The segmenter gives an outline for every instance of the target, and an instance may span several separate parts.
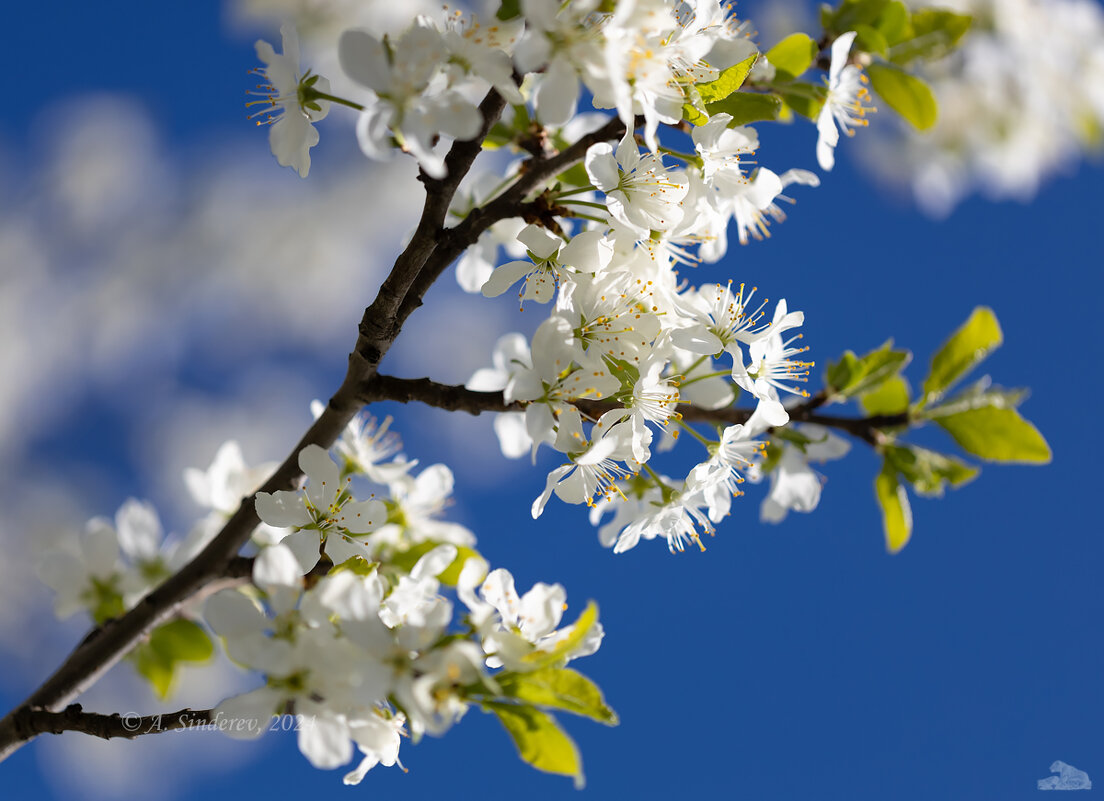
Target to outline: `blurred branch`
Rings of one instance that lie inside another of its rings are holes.
[[[491,392],[474,391],[461,386],[440,384],[429,379],[404,379],[377,374],[363,385],[360,396],[365,403],[388,400],[404,403],[417,402],[451,411],[462,411],[475,415],[485,412],[523,412],[528,403],[519,401],[507,403],[501,391]],[[842,417],[820,414],[815,411],[827,401],[826,393],[818,393],[799,405],[788,410],[792,421],[813,423],[843,431],[872,445],[876,445],[882,429],[909,425],[908,413],[894,415],[876,415],[864,418]],[[680,405],[682,419],[688,422],[709,422],[729,425],[747,422],[753,409],[733,408],[710,409],[692,405]],[[573,403],[582,412],[594,418],[609,410],[623,407],[617,402],[580,400]]]
[[[269,493],[292,488],[301,475],[297,454],[309,444],[330,447],[365,401],[363,390],[376,377],[378,366],[407,319],[445,268],[494,223],[524,213],[526,197],[545,181],[583,159],[590,145],[622,136],[626,127],[616,118],[554,156],[532,158],[523,165],[522,175],[508,190],[473,212],[454,228],[444,228],[448,208],[459,185],[482,148],[483,141],[505,108],[505,100],[492,89],[479,106],[484,122],[475,139],[454,142],[445,160],[446,174],[441,180],[419,175],[428,193],[414,234],[362,318],[344,380],[323,411],[260,490]],[[53,714],[82,693],[142,640],[155,626],[177,613],[183,603],[214,579],[224,577],[228,569],[237,577],[247,568],[244,562],[233,561],[259,522],[253,496],[249,496],[200,554],[119,618],[108,621],[85,636],[54,673],[19,706],[0,721],[0,762],[41,731],[21,725],[28,716],[42,712]]]
[[[310,444],[330,447],[360,407],[357,388],[375,375],[377,365],[398,334],[405,317],[398,318],[399,308],[428,258],[435,252],[452,197],[482,146],[482,142],[506,103],[493,89],[479,106],[484,118],[480,133],[474,140],[455,142],[446,159],[447,176],[438,180],[423,177],[428,191],[419,224],[408,246],[399,257],[361,322],[358,339],[344,380],[323,411],[260,490],[266,492],[290,489],[301,475],[297,454]],[[31,737],[15,727],[17,718],[32,709],[55,711],[79,695],[140,642],[152,628],[175,613],[181,604],[214,578],[220,578],[259,522],[253,496],[249,496],[202,552],[120,618],[108,621],[85,637],[54,673],[15,710],[0,721],[0,762]]]
[[[213,723],[212,710],[194,710],[188,709],[148,716],[88,713],[78,704],[73,704],[58,712],[37,708],[22,707],[11,716],[14,728],[21,741],[29,740],[40,734],[60,734],[67,731],[76,731],[104,739],[122,738],[131,739],[144,735],[204,726]]]

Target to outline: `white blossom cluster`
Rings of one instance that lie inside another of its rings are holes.
[[[679,275],[679,268],[724,257],[731,223],[741,244],[769,236],[769,224],[786,218],[779,204],[788,185],[818,186],[819,178],[807,170],[748,169],[740,162],[759,148],[758,132],[717,111],[693,127],[683,122],[684,106],[701,106],[699,88],[721,79],[726,70],[746,62],[752,79],[769,80],[775,72],[727,5],[713,1],[623,0],[616,2],[520,2],[517,16],[485,22],[454,12],[418,16],[408,28],[389,35],[354,29],[340,34],[337,50],[343,74],[368,92],[344,104],[361,109],[356,128],[362,151],[376,159],[400,149],[414,156],[430,178],[444,177],[447,139],[473,139],[484,121],[476,101],[491,86],[509,103],[501,125],[514,132],[537,123],[554,145],[566,146],[609,120],[600,113],[577,114],[580,98],[588,95],[595,109],[613,109],[627,130],[619,142],[596,142],[587,150],[582,170],[561,174],[547,196],[554,207],[535,223],[506,218],[491,226],[457,264],[460,286],[493,298],[516,286],[520,300],[550,304],[550,314],[530,340],[516,333],[500,339],[491,368],[478,371],[468,389],[503,392],[507,402],[525,403],[525,413],[503,413],[495,422],[504,454],[515,458],[547,444],[564,456],[531,509],[539,517],[552,493],[568,503],[596,504],[595,521],[618,499],[613,521],[602,527],[602,541],[621,552],[643,539],[662,537],[678,552],[726,516],[744,478],[759,480],[765,459],[764,431],[790,421],[782,396],[809,397],[803,387],[811,366],[800,343],[804,314],[758,298],[756,289],[729,283],[695,287]],[[308,124],[326,107],[313,103],[317,78],[300,75],[293,30],[284,28],[286,63],[268,69],[277,109],[272,144],[279,160],[305,171],[316,135]],[[822,169],[832,169],[839,133],[864,124],[868,97],[860,67],[851,63],[854,31],[834,40],[819,119],[817,157]],[[669,449],[684,426],[677,406],[688,402],[710,410],[729,406],[742,390],[757,404],[751,419],[718,432],[716,441],[690,430],[706,446],[705,458],[680,481],[665,479],[648,466],[654,449]],[[516,165],[506,173],[471,175],[451,208],[460,219],[514,180]],[[763,508],[762,519],[777,520],[789,508],[807,510],[816,505],[820,485],[796,499],[777,489]],[[270,64],[270,48],[259,42],[257,51]],[[515,259],[497,263],[500,245]],[[302,542],[302,549],[317,551],[317,542]],[[336,496],[317,499],[319,510]]]
[[[1095,0],[947,0],[942,5],[973,16],[972,28],[955,54],[942,62],[926,65],[925,72],[939,103],[940,119],[933,131],[906,136],[904,149],[898,139],[886,144],[877,165],[882,172],[907,181],[918,203],[931,214],[947,215],[964,196],[979,190],[992,198],[1029,200],[1048,176],[1073,166],[1086,151],[1098,150],[1104,140],[1104,8]]]
[[[315,767],[330,769],[347,764],[359,749],[361,763],[345,776],[345,784],[358,784],[372,766],[397,764],[401,736],[445,733],[477,699],[502,697],[494,676],[504,672],[523,673],[595,653],[604,634],[595,617],[581,630],[560,623],[567,605],[563,586],[539,583],[520,597],[507,569],[491,570],[474,549],[475,537],[464,527],[439,518],[452,492],[453,474],[442,464],[412,474],[417,463],[401,457],[398,436],[364,415],[352,421],[331,453],[311,445],[298,454],[306,484],[299,490],[255,494],[261,524],[254,530],[251,583],[214,592],[195,613],[221,640],[231,661],[264,677],[263,687],[223,701],[212,712],[213,724],[233,738],[255,738],[267,731],[274,715],[295,714],[300,749]],[[118,512],[115,525],[101,518],[91,520],[86,533],[45,556],[39,573],[56,592],[59,617],[84,609],[101,623],[132,608],[150,589],[192,558],[275,467],[248,468],[236,443],[227,442],[206,471],[188,470],[184,479],[195,501],[211,510],[183,542],[162,547],[161,525],[151,505],[131,499]],[[355,480],[383,488],[382,496],[358,501],[353,494]],[[459,621],[445,587],[452,587],[467,611]]]

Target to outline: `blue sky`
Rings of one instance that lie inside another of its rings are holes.
[[[541,775],[521,764],[498,725],[475,711],[445,737],[402,749],[408,772],[378,769],[356,790],[309,766],[290,737],[271,735],[260,749],[244,749],[240,765],[212,770],[197,760],[176,788],[179,798],[311,793],[313,797],[431,797],[459,786],[458,797],[526,795],[529,799],[635,797],[921,799],[1026,798],[1059,758],[1104,781],[1102,602],[1099,589],[1104,560],[1096,485],[1103,442],[1095,415],[1103,391],[1099,315],[1101,244],[1097,211],[1104,169],[1091,163],[1047,182],[1031,205],[968,199],[945,221],[932,221],[854,167],[862,134],[840,146],[837,166],[818,190],[796,188],[797,205],[769,241],[734,250],[724,263],[700,268],[701,280],[742,279],[806,312],[806,341],[819,368],[847,348],[864,351],[892,336],[917,357],[906,374],[918,385],[932,351],[979,303],[993,307],[1003,326],[1006,344],[983,365],[997,383],[1033,389],[1023,411],[1049,439],[1055,460],[1046,468],[987,465],[978,480],[940,500],[914,499],[915,537],[901,555],[886,555],[871,486],[878,460],[859,442],[848,459],[821,468],[828,480],[819,510],[770,528],[758,522],[759,493],[748,492],[702,554],[671,555],[657,542],[617,557],[600,547],[581,510],[556,505],[538,522],[529,519],[529,503],[544,485],[544,471],[509,464],[496,483],[475,481],[459,469],[454,518],[474,529],[490,562],[511,568],[523,589],[540,580],[565,583],[574,615],[589,597],[597,600],[608,636],[600,652],[580,666],[602,686],[623,723],[614,730],[568,719],[583,755],[589,785],[577,794],[565,779]],[[0,106],[0,174],[22,187],[44,157],[43,131],[66,120],[58,105],[90,92],[124,93],[149,110],[165,158],[182,174],[211,168],[210,153],[227,142],[251,164],[268,158],[265,137],[247,124],[242,106],[254,36],[228,29],[214,3],[165,8],[113,3],[22,6],[4,60],[16,100]],[[112,389],[90,382],[69,389],[82,404],[58,415],[27,445],[99,475],[93,513],[111,513],[126,495],[159,493],[126,448],[128,416],[105,399]],[[50,778],[59,763],[44,739],[25,748],[1,768],[7,798],[95,797]],[[291,342],[265,352],[301,379],[292,392],[323,397],[338,385],[348,343],[326,351]],[[446,457],[443,411],[391,408],[409,453],[427,464]],[[760,163],[814,168],[814,128],[761,129]],[[217,394],[234,386],[228,368],[204,370],[202,340],[187,339],[175,377],[187,389]],[[350,156],[348,130],[335,125],[316,152],[318,177],[333,176]],[[431,326],[454,293],[448,277],[409,327]],[[8,708],[32,688],[33,674],[0,679],[0,703]],[[269,191],[308,192],[270,159]],[[417,375],[421,350],[398,360],[403,375]],[[442,337],[431,341],[439,352],[471,345]],[[65,650],[54,648],[39,659],[45,673]],[[145,392],[140,364],[125,391]],[[20,198],[7,196],[4,213],[15,220]],[[923,433],[923,443],[950,447],[938,433]],[[470,420],[471,429],[490,437],[488,420]],[[238,744],[221,739],[213,746],[230,753]]]

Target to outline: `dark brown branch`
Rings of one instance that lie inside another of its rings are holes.
[[[29,740],[40,734],[60,734],[67,731],[76,731],[104,739],[122,738],[131,739],[144,735],[205,726],[213,722],[213,710],[195,710],[187,709],[150,716],[88,713],[78,704],[73,704],[58,712],[37,708],[22,707],[12,715],[13,726],[21,741]]]
[[[425,179],[427,195],[419,225],[406,249],[399,256],[371,306],[366,310],[345,379],[322,413],[260,490],[268,493],[291,488],[301,475],[297,454],[308,445],[331,446],[359,408],[358,389],[375,375],[378,363],[393,342],[409,312],[399,315],[399,309],[409,294],[411,283],[423,273],[422,267],[437,248],[447,210],[456,189],[482,147],[482,141],[503,110],[505,102],[493,89],[480,105],[484,125],[475,140],[455,142],[445,161],[447,173],[443,179]],[[0,721],[0,762],[29,739],[20,735],[15,725],[16,717],[29,709],[56,711],[87,689],[155,627],[178,611],[182,603],[213,579],[221,576],[259,522],[251,495],[201,553],[120,618],[111,620],[87,635],[54,673],[15,710]]]
[[[547,180],[582,160],[592,145],[621,137],[626,129],[620,119],[614,118],[600,128],[582,137],[576,142],[557,154],[547,158],[535,158],[527,161],[522,176],[504,192],[486,204],[471,211],[461,223],[442,232],[437,248],[425,262],[398,312],[397,320],[400,325],[421,304],[425,294],[445,269],[468,247],[476,242],[480,235],[496,222],[519,215],[527,197]]]
[[[486,412],[523,411],[527,404],[520,402],[506,403],[502,392],[484,392],[470,390],[462,386],[445,385],[427,379],[402,379],[378,374],[363,386],[360,397],[366,403],[388,400],[404,403],[417,402],[451,411],[462,411],[475,415]],[[810,398],[804,403],[788,410],[792,421],[813,423],[840,430],[874,445],[880,430],[907,425],[909,421],[908,414],[890,415],[877,415],[864,418],[841,417],[819,414],[815,410],[825,403],[825,395],[819,394]],[[681,417],[688,422],[710,422],[730,425],[747,422],[753,410],[738,408],[709,409],[691,405],[680,406]],[[599,417],[603,412],[620,407],[617,403],[606,401],[579,401],[574,404],[583,412],[592,417]]]

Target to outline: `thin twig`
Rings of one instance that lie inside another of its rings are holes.
[[[507,403],[501,391],[487,392],[470,390],[462,386],[440,384],[427,378],[415,379],[404,379],[383,375],[377,375],[361,387],[360,398],[366,403],[388,400],[404,403],[416,402],[451,411],[461,411],[476,415],[485,412],[523,411],[527,404],[519,401]],[[826,415],[815,413],[826,401],[827,396],[822,393],[811,397],[805,402],[788,410],[792,421],[814,423],[846,432],[871,444],[876,444],[876,433],[884,429],[908,425],[909,419],[907,413],[895,415],[878,415],[862,418]],[[691,405],[683,405],[678,409],[686,422],[711,422],[729,425],[746,422],[752,414],[752,409],[728,407],[719,409],[712,409]],[[620,404],[607,401],[580,400],[574,403],[583,413],[595,418],[612,409],[620,408]]]

